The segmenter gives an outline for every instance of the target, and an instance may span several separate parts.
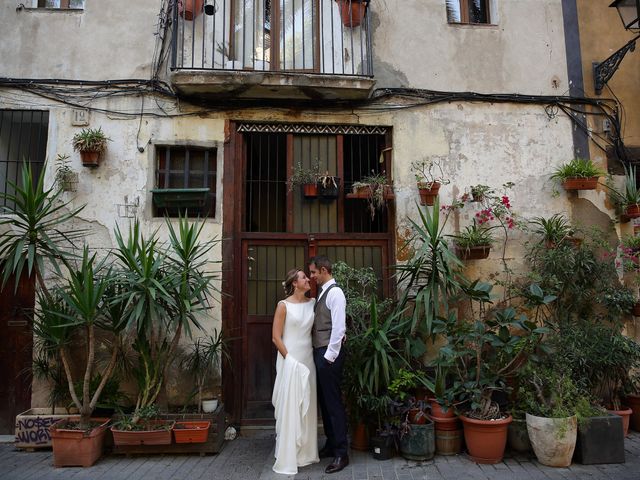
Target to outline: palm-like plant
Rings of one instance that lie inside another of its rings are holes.
[[[106,384],[115,368],[119,344],[116,340],[127,325],[120,318],[113,319],[102,314],[102,308],[106,301],[105,294],[109,285],[113,280],[112,273],[104,268],[104,261],[98,262],[95,254],[89,255],[88,247],[85,247],[78,269],[67,263],[68,274],[62,285],[54,289],[51,295],[39,295],[40,310],[34,323],[34,332],[51,349],[55,349],[59,352],[73,402],[80,412],[81,428],[88,428],[90,417]],[[82,394],[78,395],[74,386],[71,349],[73,340],[78,335],[86,344],[86,355],[82,380]],[[110,358],[107,364],[99,374],[101,379],[95,391],[91,393],[91,382],[96,374],[96,353],[98,345],[98,330],[109,332],[114,340],[110,344]]]
[[[61,259],[70,255],[69,249],[75,240],[82,238],[86,235],[86,230],[79,229],[67,230],[62,226],[78,215],[84,207],[72,208],[69,203],[60,201],[62,190],[44,189],[44,175],[40,175],[38,181],[34,182],[32,169],[29,162],[22,165],[20,181],[18,184],[8,182],[14,193],[0,193],[0,198],[4,199],[6,205],[0,212],[7,215],[0,218],[0,227],[4,226],[5,230],[0,237],[0,259],[2,263],[2,288],[10,277],[15,274],[16,289],[21,275],[26,272],[28,276],[34,275],[42,291],[48,296],[48,290],[43,280],[43,276],[45,261],[50,261],[57,271]]]
[[[457,271],[463,264],[449,248],[443,232],[446,222],[440,223],[439,202],[437,198],[432,211],[427,207],[423,210],[419,208],[420,223],[410,220],[413,227],[414,233],[408,244],[414,246],[415,253],[412,259],[405,264],[397,265],[396,269],[399,273],[399,281],[404,287],[404,293],[400,303],[400,308],[407,305],[415,291],[415,305],[411,329],[414,335],[418,330],[427,335],[432,335],[434,322],[439,318],[448,318],[448,306],[449,300],[460,288]]]

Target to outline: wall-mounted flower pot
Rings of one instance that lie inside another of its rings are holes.
[[[148,422],[148,430],[135,430],[137,431],[122,430],[112,427],[111,429],[115,445],[167,445],[171,444],[172,436],[172,429],[175,422],[171,421],[156,420]]]
[[[585,190],[593,190],[597,188],[598,182],[598,177],[571,177],[562,182],[563,188],[568,191]]]
[[[491,246],[489,245],[478,245],[480,246],[466,247],[462,247],[456,246],[456,255],[462,260],[475,260],[484,259],[488,258],[490,252]]]
[[[100,163],[101,152],[92,151],[80,151],[80,154],[83,166],[90,167],[98,167]]]
[[[218,405],[218,400],[216,399],[211,399],[207,400],[203,400],[202,403],[202,408],[203,412],[207,413],[211,413],[215,411],[217,409]]]
[[[78,422],[80,417],[76,416],[69,419],[61,419],[50,427],[50,431],[53,445],[54,467],[60,467],[75,466],[90,467],[100,458],[103,452],[103,446],[107,425],[111,419],[105,418],[91,420],[95,425],[90,431],[73,429],[68,427],[68,422]]]
[[[210,425],[210,421],[177,421],[173,428],[173,432],[176,443],[203,443],[207,441]]]
[[[433,206],[441,185],[439,182],[435,182],[431,183],[419,183],[417,184],[419,192],[421,205]]]
[[[333,200],[338,198],[339,194],[340,186],[340,177],[331,177],[332,180],[324,181],[318,181],[318,192],[319,196],[323,199]]]
[[[317,197],[318,195],[318,184],[316,183],[309,183],[303,185],[303,194],[305,198],[309,199],[313,199]]]
[[[153,201],[154,205],[159,208],[203,208],[208,202],[209,188],[194,188],[192,189],[152,189]]]
[[[513,421],[511,416],[502,419],[494,420],[482,420],[474,419],[461,415],[460,418],[463,424],[465,442],[471,459],[477,463],[488,464],[493,464],[501,462],[503,458],[507,440],[508,425]]]
[[[202,13],[203,10],[204,0],[178,0],[178,11],[180,16],[184,16],[185,20],[191,21]]]
[[[364,0],[337,0],[340,9],[340,13],[343,25],[350,28],[360,26],[364,18],[366,12],[367,2]]]

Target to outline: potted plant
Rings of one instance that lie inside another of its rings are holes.
[[[485,198],[485,195],[489,194],[494,193],[490,187],[486,185],[478,184],[479,185],[474,185],[470,187],[471,196],[473,202],[483,202]]]
[[[612,187],[609,187],[612,199],[622,210],[624,215],[629,219],[640,217],[640,190],[638,187],[636,177],[636,170],[635,166],[625,167],[625,172],[624,185],[622,191],[620,191]]]
[[[302,186],[303,194],[305,198],[316,198],[318,194],[319,164],[315,162],[312,168],[304,168],[301,162],[298,162],[294,167],[293,172],[289,179],[289,191],[293,190],[295,186]]]
[[[80,414],[76,419],[63,419],[50,428],[54,452],[54,465],[59,466],[90,466],[101,456],[106,425],[110,419],[92,420],[91,416],[103,391],[115,368],[119,349],[119,339],[126,325],[119,316],[112,316],[110,310],[102,307],[108,300],[109,284],[115,280],[110,271],[105,268],[105,261],[97,263],[95,254],[91,256],[85,245],[80,265],[76,268],[69,260],[64,260],[67,270],[66,281],[49,295],[39,293],[38,298],[39,308],[34,323],[34,333],[52,349],[59,351],[68,381],[70,395]],[[78,349],[72,342],[80,337],[85,344],[83,350],[87,352],[81,368],[84,373],[79,396],[74,384],[73,372],[79,370],[72,365],[75,356],[71,354],[71,349]],[[110,355],[106,365],[100,372],[100,382],[92,393],[91,382],[97,369],[96,351],[106,348]]]
[[[434,425],[427,415],[422,401],[415,401],[411,399],[406,402],[402,417],[403,419],[399,428],[399,447],[401,455],[407,459],[417,461],[424,461],[429,460],[435,456],[435,442]]]
[[[568,373],[561,371],[562,367],[556,364],[552,366],[543,366],[531,367],[521,378],[526,379],[520,394],[525,396],[527,429],[532,447],[539,462],[545,465],[555,467],[566,467],[570,465],[577,439],[577,421],[575,405],[581,394]]]
[[[490,252],[491,247],[494,241],[492,230],[497,227],[487,227],[479,226],[474,218],[472,225],[465,226],[463,231],[453,237],[456,251],[456,253],[461,260],[471,260],[484,259],[488,257]]]
[[[445,185],[450,182],[444,178],[444,174],[438,159],[426,157],[421,160],[412,162],[411,167],[415,177],[420,196],[420,205],[434,206],[434,200],[437,196],[441,185]]]
[[[578,462],[586,465],[593,464],[602,464],[625,463],[624,435],[623,430],[622,419],[619,415],[608,414],[606,410],[590,403],[585,397],[581,397],[577,404],[578,430],[577,439],[574,457]]]
[[[75,151],[79,151],[81,156],[82,162],[84,166],[93,167],[99,166],[102,153],[106,150],[107,141],[111,140],[105,136],[101,128],[95,129],[87,128],[78,133],[75,134],[72,140],[73,147]]]
[[[183,16],[186,21],[191,21],[203,12],[204,0],[178,0],[178,14]]]
[[[214,329],[213,335],[198,338],[194,343],[188,346],[181,363],[183,368],[195,378],[199,412],[204,411],[208,414],[216,410],[218,404],[217,400],[203,397],[206,383],[211,380],[213,376],[219,369],[223,358],[230,359],[228,353],[222,330]]]
[[[344,26],[352,28],[360,25],[364,18],[368,2],[367,0],[336,0],[339,6],[341,18]]]
[[[60,189],[67,192],[75,192],[77,187],[78,179],[78,174],[72,170],[69,164],[69,156],[67,155],[58,154],[56,160],[56,167],[55,180]]]
[[[172,430],[176,421],[159,419],[160,413],[157,405],[152,404],[141,408],[137,408],[135,414],[124,416],[115,422],[111,428],[114,444],[118,446],[127,445],[166,445],[171,444],[172,438]]]
[[[546,247],[551,249],[563,245],[579,246],[582,239],[577,239],[574,235],[575,231],[565,216],[561,214],[555,214],[549,218],[539,217],[534,217],[530,222],[533,226],[533,233],[541,236]]]
[[[364,177],[358,181],[353,183],[352,188],[352,193],[347,195],[347,198],[367,199],[367,207],[373,220],[375,217],[376,210],[381,210],[386,207],[387,201],[393,197],[393,192],[385,173],[374,173]]]
[[[317,181],[319,194],[322,199],[331,200],[336,199],[339,195],[340,178],[332,175],[331,176],[327,170],[324,174],[319,175]]]
[[[558,180],[567,191],[580,190],[591,190],[596,189],[599,177],[605,175],[605,172],[595,166],[590,159],[575,158],[569,162],[558,167],[551,176],[551,179]]]

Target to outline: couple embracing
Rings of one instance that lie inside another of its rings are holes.
[[[306,296],[310,289],[310,280],[302,270],[296,269],[290,271],[283,283],[287,297],[278,303],[274,317],[272,332],[272,339],[278,350],[276,369],[277,373],[272,399],[275,408],[276,430],[275,464],[272,469],[278,473],[291,475],[298,473],[298,468],[318,462],[322,457],[332,457],[333,461],[325,469],[326,474],[338,472],[348,465],[347,422],[341,392],[342,371],[345,357],[343,342],[345,334],[346,300],[344,294],[333,278],[331,261],[325,256],[317,256],[309,259],[308,266],[311,279],[315,280],[319,288],[317,300]],[[317,423],[317,401],[319,401],[327,440],[325,446],[318,452]]]

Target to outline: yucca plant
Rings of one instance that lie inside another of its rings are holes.
[[[567,218],[561,214],[555,214],[549,218],[541,217],[536,217],[532,219],[531,224],[534,226],[533,233],[540,235],[547,244],[555,246],[561,244],[564,240],[573,235],[574,230]]]
[[[58,271],[62,259],[72,257],[72,247],[75,241],[86,236],[86,230],[75,228],[65,228],[65,224],[77,216],[85,206],[74,208],[69,203],[61,200],[62,190],[44,189],[44,175],[40,174],[39,179],[35,181],[31,164],[27,162],[22,165],[19,183],[7,182],[14,193],[0,193],[0,199],[4,200],[6,205],[0,209],[3,215],[0,219],[0,229],[5,228],[0,238],[0,263],[2,263],[2,288],[14,274],[16,289],[22,274],[33,275],[44,295],[48,295],[48,290],[43,280],[45,265],[47,261]]]

